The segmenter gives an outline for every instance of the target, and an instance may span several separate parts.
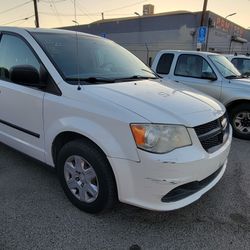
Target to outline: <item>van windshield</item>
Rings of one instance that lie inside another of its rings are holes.
[[[228,79],[237,78],[241,78],[241,74],[229,60],[225,57],[221,55],[210,55],[209,57],[213,63],[215,65],[222,75],[224,77]]]
[[[33,36],[43,49],[55,66],[64,79],[71,84],[75,84],[79,79],[86,84],[116,82],[120,80],[124,80],[129,81],[135,79],[139,80],[141,79],[158,78],[155,73],[136,57],[131,53],[117,44],[107,39],[88,35],[80,33],[76,36],[76,33],[54,33],[32,32]]]

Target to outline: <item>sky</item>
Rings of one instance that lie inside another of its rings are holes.
[[[71,20],[75,20],[74,13],[74,3],[75,1],[77,21],[80,24],[87,24],[101,19],[101,14],[103,11],[105,19],[126,17],[131,16],[135,16],[134,11],[142,15],[142,6],[145,4],[153,4],[155,7],[155,13],[160,13],[164,12],[181,10],[194,11],[198,11],[202,10],[203,4],[203,0],[120,0],[38,0],[38,6],[40,27],[47,28],[70,26],[75,25]],[[34,9],[33,0],[0,0],[1,9],[0,10],[0,25],[24,27],[34,27]],[[208,9],[224,17],[232,13],[238,13],[233,16],[227,18],[228,19],[246,28],[250,28],[250,0],[208,0]]]

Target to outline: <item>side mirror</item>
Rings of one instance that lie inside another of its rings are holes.
[[[23,85],[37,87],[45,87],[46,85],[40,83],[40,75],[37,69],[30,65],[20,65],[16,66],[13,66],[10,70],[10,80],[15,83],[17,83]]]
[[[211,80],[212,81],[216,81],[217,79],[217,77],[214,73],[210,72],[203,72],[201,78],[204,79]]]
[[[42,64],[40,67],[40,84],[46,85],[46,84],[49,80],[49,75],[47,71]]]

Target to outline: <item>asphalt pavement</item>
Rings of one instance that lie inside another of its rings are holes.
[[[98,215],[89,215],[79,210],[71,204],[65,196],[57,179],[55,172],[36,161],[0,143],[0,249],[26,249],[109,249],[196,249],[250,249],[250,141],[234,139],[226,172],[220,182],[197,202],[184,208],[170,212],[154,212],[119,203],[111,212]]]

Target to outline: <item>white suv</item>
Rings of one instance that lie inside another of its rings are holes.
[[[219,181],[225,171],[231,142],[231,128],[227,121],[224,105],[198,92],[192,92],[183,86],[164,82],[160,79],[138,59],[126,50],[109,40],[91,35],[60,30],[24,29],[0,27],[0,141],[57,169],[62,186],[70,201],[85,212],[96,213],[111,207],[117,199],[123,202],[149,209],[163,211],[175,209],[188,205],[199,198]]]

